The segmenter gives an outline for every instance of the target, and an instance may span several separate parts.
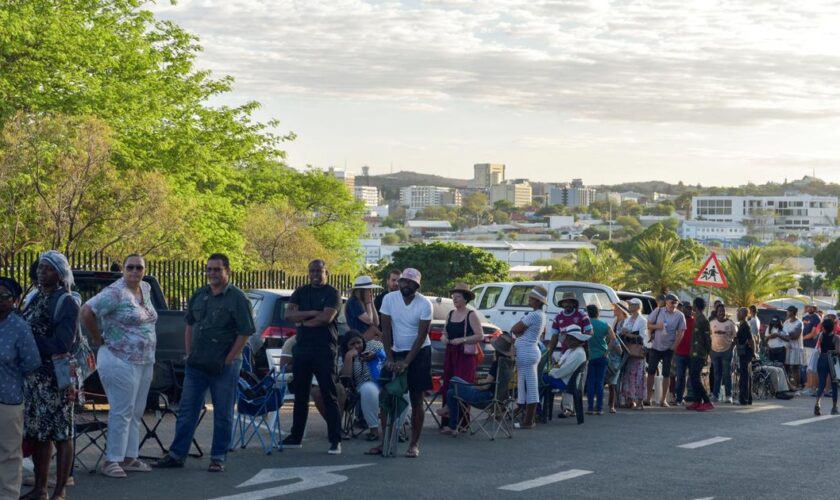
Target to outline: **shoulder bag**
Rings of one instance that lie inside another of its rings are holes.
[[[484,353],[479,341],[479,343],[468,343],[464,342],[463,347],[464,353],[468,355],[473,355],[477,357],[476,361],[479,365],[484,359]],[[464,321],[464,337],[466,340],[467,337],[469,322],[470,315],[473,311],[468,311],[467,315]],[[451,318],[451,312],[450,315]]]
[[[96,359],[85,335],[81,332],[80,319],[77,318],[74,343],[68,355],[58,355],[53,357],[53,363],[60,389],[65,388],[70,385],[70,381],[74,378],[79,388],[88,377],[96,371]],[[60,296],[53,315],[53,324],[57,322],[61,311],[67,299],[74,300],[70,292]],[[67,383],[62,387],[63,382]]]

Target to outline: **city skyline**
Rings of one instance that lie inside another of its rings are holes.
[[[279,119],[278,133],[295,132],[299,139],[284,145],[290,166],[336,166],[360,174],[362,165],[371,166],[371,175],[403,170],[470,179],[473,163],[505,163],[510,177],[553,182],[582,176],[588,185],[654,180],[711,186],[793,180],[812,174],[829,182],[840,182],[840,144],[834,131],[840,128],[840,90],[835,84],[840,58],[833,50],[840,45],[840,12],[829,2],[756,1],[726,4],[712,1],[638,3],[571,0],[554,2],[438,0],[373,3],[357,0],[335,1],[180,0],[175,6],[162,2],[149,6],[159,18],[172,20],[200,37],[204,51],[197,66],[236,78],[234,91],[218,104],[236,104],[255,99],[264,105],[256,114],[259,120]]]

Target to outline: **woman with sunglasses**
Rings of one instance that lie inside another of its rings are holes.
[[[151,467],[138,459],[139,451],[139,426],[146,404],[149,388],[152,380],[156,342],[155,325],[158,316],[152,304],[150,284],[143,282],[146,264],[142,256],[134,254],[125,259],[123,277],[104,289],[81,308],[81,319],[95,345],[102,345],[97,354],[98,372],[109,403],[108,429],[106,458],[100,472],[107,477],[124,478],[127,472],[149,472]]]

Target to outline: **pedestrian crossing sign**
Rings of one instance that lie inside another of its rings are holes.
[[[728,282],[723,272],[719,261],[714,252],[712,252],[699,272],[693,282],[696,285],[702,285],[723,288],[728,288]]]

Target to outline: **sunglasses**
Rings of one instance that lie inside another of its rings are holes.
[[[144,270],[144,266],[142,265],[126,265],[125,268],[128,271],[142,271]]]
[[[14,296],[13,294],[4,292],[5,293],[0,293],[0,300],[10,300],[14,298]]]
[[[208,267],[210,266],[206,267],[206,272],[209,273],[213,272],[220,273],[225,268],[219,267]]]

